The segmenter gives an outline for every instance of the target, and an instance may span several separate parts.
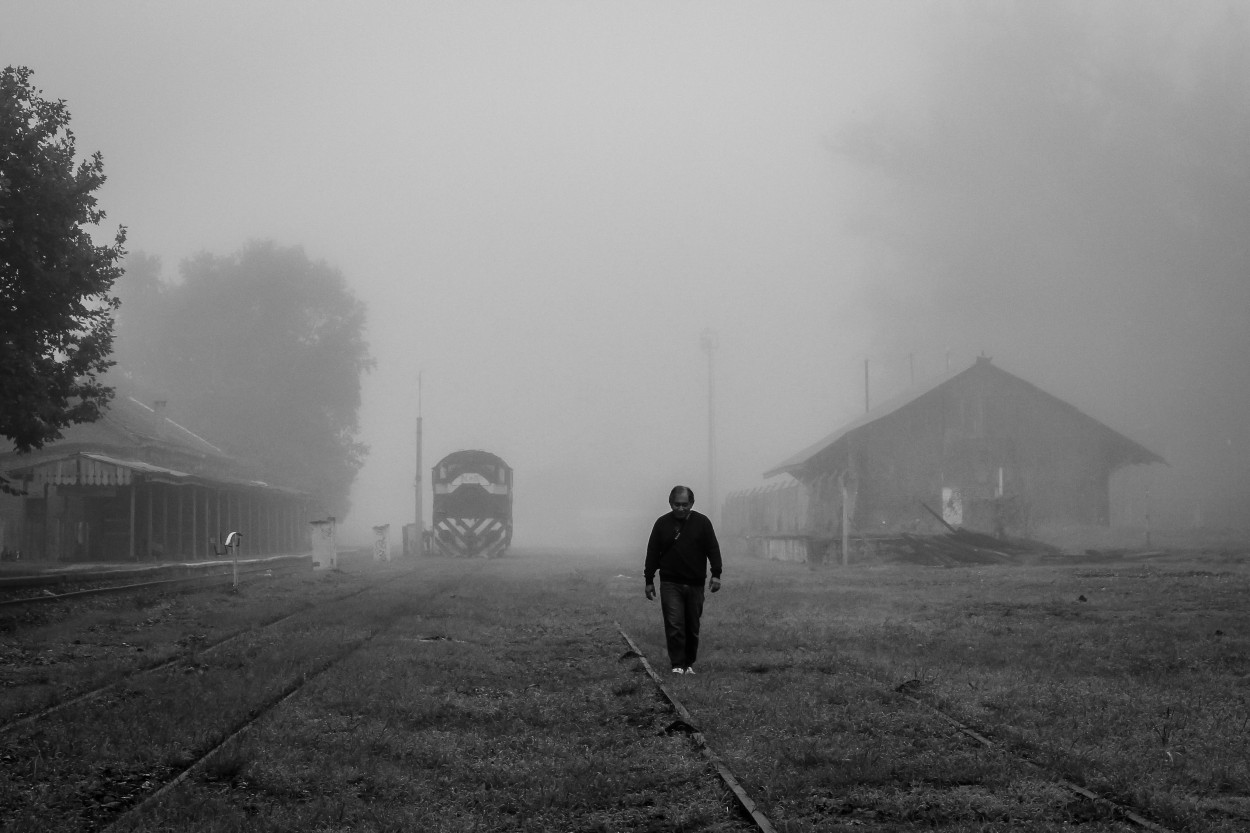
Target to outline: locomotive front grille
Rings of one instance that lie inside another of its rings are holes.
[[[496,518],[442,518],[434,526],[434,544],[442,554],[450,556],[467,557],[479,556],[492,557],[499,555],[505,550],[510,542],[506,522]]]

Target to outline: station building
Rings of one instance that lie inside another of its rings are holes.
[[[100,420],[66,427],[60,440],[23,455],[11,449],[0,455],[0,471],[8,493],[0,494],[0,558],[47,562],[132,562],[213,558],[223,554],[220,544],[229,530],[242,533],[240,556],[255,556],[300,553],[310,550],[311,499],[306,493],[262,480],[249,466],[167,416],[163,402],[146,403],[119,390]]]
[[[979,357],[971,367],[944,375],[926,386],[887,401],[763,473],[770,484],[729,495],[723,508],[723,533],[759,555],[787,560],[816,560],[841,553],[842,543],[853,537],[860,542],[904,533],[943,532],[944,524],[999,535],[1026,535],[1049,527],[1109,525],[1111,475],[1124,466],[1164,462],[1161,457],[1069,404]]]

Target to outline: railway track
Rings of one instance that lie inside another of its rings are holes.
[[[915,706],[937,717],[960,734],[1001,755],[1008,755],[1028,767],[1043,773],[1054,783],[1078,798],[1088,801],[1139,829],[1157,833],[1178,833],[1174,830],[1147,819],[1132,808],[1097,794],[1049,770],[1044,766],[995,742],[939,708],[895,687],[893,691]],[[767,817],[710,745],[698,726],[698,721],[676,697],[652,666],[636,643],[618,623],[614,623],[629,649],[621,659],[637,658],[662,697],[686,726],[696,747],[714,768],[718,776],[733,794],[742,812],[749,817],[761,833],[775,833],[775,829]],[[879,686],[882,681],[861,671],[853,671],[857,675]],[[1234,814],[1225,814],[1232,819],[1245,818]]]
[[[170,657],[126,671],[115,679],[88,689],[74,692],[31,714],[19,716],[0,724],[0,736],[23,726],[33,724],[62,710],[105,694],[134,679],[211,654],[249,634],[281,624],[300,615],[309,613],[321,607],[345,601],[375,588],[372,584],[323,602],[303,605],[293,611],[276,615],[235,631],[218,639],[178,653]]]
[[[994,741],[983,732],[971,727],[942,709],[904,690],[902,686],[895,686],[894,691],[911,703],[935,716],[952,727],[957,732],[969,738],[984,748],[1010,755],[1026,766],[1044,773],[1056,784],[1075,796],[1089,802],[1130,823],[1137,828],[1155,833],[1178,833],[1171,828],[1152,821],[1124,803],[1100,795],[1070,780],[1029,756],[1027,750],[1008,751],[1003,743]],[[1246,824],[1246,829],[1250,831],[1250,815],[1212,806],[1208,802],[1206,812],[1211,815]],[[879,683],[878,679],[862,672],[856,672],[867,678]]]
[[[422,581],[387,576],[395,595],[363,605],[353,605],[352,628],[326,641],[327,648],[296,668],[278,667],[282,653],[275,648],[320,621],[334,618],[331,612],[318,613],[365,591],[367,587],[328,601],[323,605],[290,612],[260,627],[231,635],[195,651],[51,709],[46,714],[29,716],[11,727],[0,726],[0,769],[40,768],[61,757],[77,754],[71,739],[73,728],[98,718],[108,709],[159,710],[172,694],[162,694],[155,680],[165,684],[168,677],[194,679],[204,664],[228,667],[236,677],[247,675],[252,667],[262,668],[252,698],[188,734],[196,740],[186,752],[169,755],[170,764],[139,772],[116,770],[105,777],[117,779],[101,788],[110,794],[76,824],[49,825],[38,829],[108,831],[166,829],[174,807],[193,814],[205,797],[222,796],[224,801],[251,801],[250,787],[225,784],[220,773],[229,770],[231,760],[269,757],[254,750],[284,747],[291,743],[290,727],[310,722],[307,712],[317,713],[310,721],[320,727],[321,713],[334,713],[338,699],[326,699],[327,688],[336,692],[345,685],[367,686],[366,679],[353,676],[367,665],[389,663],[399,645],[405,653],[418,643],[432,643],[437,639],[450,654],[431,654],[427,656],[453,656],[463,651],[483,650],[481,665],[451,663],[452,681],[465,674],[472,679],[432,687],[430,697],[424,702],[415,697],[402,703],[399,726],[405,750],[425,748],[420,715],[430,715],[432,735],[454,736],[462,722],[475,715],[500,715],[501,727],[540,713],[547,693],[576,692],[586,649],[592,647],[585,626],[573,621],[554,629],[550,612],[534,605],[549,589],[527,595],[504,577],[489,580],[481,571],[497,574],[507,570],[509,565],[481,561],[435,570]],[[724,815],[715,816],[728,825],[750,824],[763,833],[773,833],[773,796],[765,791],[753,797],[751,780],[740,780],[729,768],[728,760],[743,774],[759,777],[750,767],[772,760],[764,756],[742,756],[742,746],[715,750],[711,746],[721,734],[703,734],[698,708],[690,712],[675,695],[697,697],[698,689],[656,673],[633,639],[617,624],[616,631],[645,670],[647,676],[674,714],[671,718],[651,694],[648,682],[636,668],[631,680],[610,683],[603,701],[618,704],[622,711],[613,718],[643,731],[633,734],[619,723],[611,732],[630,736],[623,741],[632,749],[641,748],[686,759],[688,771],[707,773],[679,736],[667,737],[661,746],[648,737],[669,723],[668,735],[684,734],[693,741],[702,760],[720,779],[715,787],[705,773],[693,775],[708,792],[721,789],[734,810],[732,822]],[[1028,750],[1010,740],[998,741],[925,701],[923,693],[899,687],[868,670],[841,665],[836,673],[862,678],[861,692],[870,686],[902,713],[930,713],[959,735],[952,734],[926,716],[922,722],[933,725],[938,749],[967,748],[966,737],[992,753],[992,761],[1011,759],[1038,772],[1043,777],[1031,779],[1061,786],[1075,797],[1103,809],[1102,817],[1117,820],[1098,830],[1127,830],[1133,827],[1153,833],[1169,833],[1173,830],[1146,817],[1139,808],[1104,798],[1028,759]],[[525,651],[524,657],[545,657],[554,650],[567,650],[569,660],[559,659],[544,667],[531,688],[522,683],[511,691],[500,690],[509,684],[490,678],[514,652]],[[394,627],[404,611],[386,605],[401,597],[408,600],[408,612],[423,609],[424,602],[442,596],[453,596],[437,617],[448,616],[448,626],[432,636],[428,623],[409,633]],[[19,744],[8,739],[20,735],[22,744],[38,738],[43,756],[8,757]],[[597,651],[602,653],[611,616],[598,620]],[[15,810],[0,791],[0,829]],[[282,793],[283,812],[298,810],[303,799]],[[485,610],[492,627],[465,628]],[[722,684],[716,675],[692,679],[705,687]],[[410,756],[391,759],[409,770],[416,768]],[[575,729],[557,721],[550,731],[558,735]],[[595,698],[576,695],[565,703],[596,703]],[[201,690],[213,693],[212,674],[205,674]],[[541,614],[522,622],[515,610]],[[616,665],[608,658],[608,677],[619,676]],[[631,701],[626,705],[626,690],[642,685]],[[370,744],[365,730],[350,729],[365,737],[350,743]],[[499,595],[488,586],[508,586],[508,595]],[[328,677],[330,681],[309,692],[309,686]],[[783,815],[775,817],[778,828],[786,829]],[[500,603],[508,605],[511,613],[498,611]],[[284,630],[270,639],[263,632]],[[421,665],[421,674],[430,673],[432,666]],[[259,685],[267,675],[272,677],[272,684]],[[480,781],[468,785],[470,789],[482,789]],[[314,767],[317,759],[299,759]],[[1051,801],[1055,791],[1049,789],[1044,795]],[[155,679],[150,685],[141,682],[146,676]],[[435,780],[442,786],[442,769]],[[43,806],[59,806],[41,799]]]
[[[200,753],[187,765],[159,784],[150,784],[151,791],[98,829],[102,831],[115,830],[130,818],[157,802],[171,790],[203,768],[222,750],[242,736],[274,710],[296,695],[314,680],[358,651],[371,641],[385,628],[380,626],[368,632],[366,636],[354,642],[292,681],[277,693],[256,706],[253,711],[230,726],[222,739]]]
[[[0,613],[84,599],[98,596],[150,591],[188,590],[219,586],[224,582],[233,581],[234,569],[230,562],[209,562],[201,565],[185,565],[158,567],[147,570],[120,570],[75,575],[71,573],[14,577],[0,580]],[[311,569],[310,556],[279,556],[271,558],[248,560],[240,564],[237,575],[251,579],[274,576]]]
[[[368,606],[368,626],[350,628],[348,636],[342,636],[343,625],[327,626],[326,649],[310,652],[316,657],[284,673],[279,667],[285,643],[293,635],[315,630],[317,623],[333,622],[333,610],[367,592],[384,586],[396,590],[397,582],[412,583],[411,575],[389,573],[363,587],[316,605],[306,605],[192,650],[167,659],[0,726],[5,743],[0,766],[17,772],[25,760],[31,767],[27,789],[14,790],[11,782],[0,796],[0,829],[24,829],[22,819],[46,818],[48,830],[112,830],[129,823],[140,812],[206,766],[221,752],[331,669],[338,666],[394,624],[407,608],[400,606]],[[39,761],[65,757],[65,745],[73,726],[92,718],[91,713],[160,709],[160,701],[143,706],[148,695],[164,699],[168,680],[201,673],[204,664],[214,662],[213,656],[236,677],[241,663],[257,663],[266,668],[266,679],[284,675],[284,680],[257,697],[250,693],[222,720],[215,720],[198,732],[197,745],[181,755],[177,765],[154,767],[140,779],[123,772],[115,785],[102,784],[98,791],[113,798],[83,808],[74,805],[75,798],[63,795],[59,801],[41,798],[42,808],[16,806],[15,794],[36,798],[40,791]],[[445,594],[470,578],[472,572],[413,590],[417,598]],[[220,656],[233,650],[234,658]],[[154,678],[146,688],[144,678]],[[288,633],[277,632],[285,625]]]
[[[739,807],[761,833],[776,833],[775,828],[747,793],[738,780],[721,758],[708,743],[706,738],[698,728],[696,720],[668,688],[637,645],[618,623],[614,623],[618,631],[630,649],[623,658],[636,657],[663,697],[689,729],[692,740],[703,756],[712,766],[720,779],[733,796]]]

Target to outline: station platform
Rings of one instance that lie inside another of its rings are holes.
[[[80,584],[95,581],[115,581],[129,578],[150,580],[193,575],[204,572],[210,573],[234,565],[233,558],[217,558],[208,560],[166,561],[137,564],[130,562],[0,562],[0,590],[47,586],[68,583]],[[312,568],[312,552],[244,557],[238,559],[239,566],[249,568],[269,566],[284,569]]]

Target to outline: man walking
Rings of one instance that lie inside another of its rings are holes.
[[[654,577],[658,568],[661,578],[660,597],[668,652],[673,674],[693,674],[699,645],[700,620],[704,602],[704,583],[709,562],[711,566],[710,590],[714,593],[720,589],[722,568],[720,549],[710,518],[692,510],[694,495],[688,486],[674,486],[669,495],[670,512],[656,520],[649,538],[644,571],[646,599],[655,599]]]

